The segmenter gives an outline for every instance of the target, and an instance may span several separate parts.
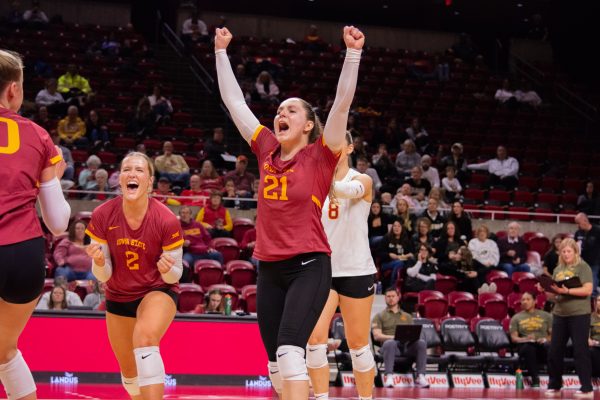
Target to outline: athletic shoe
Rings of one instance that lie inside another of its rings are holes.
[[[488,292],[492,293],[496,293],[497,289],[497,286],[495,282],[492,282],[489,286]]]
[[[554,389],[549,389],[545,391],[544,396],[547,397],[561,397],[561,393],[560,390]]]
[[[419,374],[415,382],[414,386],[420,388],[429,388],[430,385],[429,384],[424,374]]]
[[[582,390],[577,390],[574,394],[574,398],[585,399],[592,399],[594,398],[594,394],[593,391],[586,392],[580,391]]]
[[[478,290],[478,294],[486,293],[489,292],[489,285],[486,283],[484,283]]]
[[[393,376],[391,375],[384,375],[383,384],[383,386],[387,388],[391,388],[394,387],[393,382]]]

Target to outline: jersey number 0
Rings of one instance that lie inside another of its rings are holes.
[[[19,129],[18,124],[14,121],[10,119],[0,117],[0,124],[5,124],[7,131],[7,140],[5,146],[0,146],[0,154],[14,154],[19,150],[20,146],[20,140]],[[0,139],[0,143],[5,142]]]

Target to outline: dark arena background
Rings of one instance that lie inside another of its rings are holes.
[[[190,205],[195,218],[213,189],[221,192],[232,226],[213,231],[211,246],[223,254],[223,261],[201,260],[186,264],[176,317],[160,345],[166,369],[165,399],[274,399],[267,371],[267,359],[256,322],[256,268],[246,232],[253,230],[256,213],[255,182],[245,192],[226,186],[226,176],[245,155],[249,172],[258,177],[257,160],[239,134],[220,99],[216,75],[213,38],[215,27],[227,26],[234,35],[228,54],[249,106],[262,124],[271,128],[279,101],[298,96],[310,102],[324,122],[332,103],[345,49],[341,34],[343,25],[357,25],[367,36],[348,127],[355,140],[354,168],[363,160],[367,173],[378,178],[377,197],[385,215],[393,217],[404,180],[419,183],[410,170],[401,171],[396,159],[410,138],[421,156],[431,156],[422,173],[434,168],[439,187],[453,150],[459,148],[465,168],[459,169],[460,193],[438,192],[440,215],[449,217],[453,198],[461,201],[473,232],[460,232],[468,241],[482,224],[489,228],[489,238],[498,243],[508,236],[508,223],[518,222],[529,272],[488,274],[485,286],[494,292],[462,290],[460,277],[438,274],[433,290],[414,292],[406,289],[406,271],[393,277],[383,253],[373,244],[379,287],[396,286],[401,292],[401,308],[412,314],[427,332],[427,388],[416,388],[412,359],[397,358],[390,387],[383,387],[383,364],[378,343],[373,343],[378,369],[374,399],[542,399],[548,383],[547,360],[540,360],[540,387],[534,387],[510,334],[510,319],[521,310],[521,294],[535,290],[556,237],[578,237],[575,216],[583,211],[594,226],[600,221],[600,201],[595,188],[600,182],[598,108],[600,104],[600,75],[596,58],[599,37],[597,2],[546,0],[295,0],[291,1],[135,0],[1,0],[0,5],[0,48],[23,54],[25,99],[20,114],[37,122],[71,153],[69,168],[61,182],[75,221],[88,222],[95,207],[116,194],[119,162],[129,151],[140,149],[153,158],[162,155],[166,141],[185,160],[188,174],[200,176],[200,187],[190,187],[189,179],[157,179],[154,194],[178,215],[181,205]],[[39,399],[127,399],[106,332],[103,293],[90,280],[69,278],[65,284],[81,301],[68,300],[67,310],[49,310],[48,298],[41,301],[18,344],[37,382]],[[358,399],[340,313],[331,322],[329,357],[331,376],[330,399]],[[512,181],[492,182],[487,171],[468,167],[495,158],[499,146],[519,162]],[[72,239],[46,233],[46,293],[54,288],[57,269],[65,264],[59,243]],[[591,328],[595,398],[600,399],[600,337],[600,312],[592,311],[599,317]],[[562,398],[572,398],[579,386],[571,345],[567,347]],[[61,87],[61,78],[72,66],[90,85],[76,96]],[[422,196],[410,193],[416,204],[409,211],[417,241],[416,219],[427,211],[429,190]],[[232,311],[207,312],[209,293],[217,289]],[[39,94],[56,80],[64,101],[46,100]],[[278,92],[265,95],[265,84],[256,79],[266,70]],[[186,34],[182,27],[194,12],[204,24]],[[464,323],[467,341],[453,342],[451,328]],[[376,296],[372,316],[387,308],[381,290]],[[552,304],[541,292],[535,307],[551,312]],[[0,120],[0,157],[6,142],[7,125]],[[156,105],[147,100],[157,89],[166,102]],[[486,340],[484,325],[496,330],[493,343]],[[517,388],[516,370],[524,369],[523,388]]]

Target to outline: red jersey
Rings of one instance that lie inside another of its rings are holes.
[[[276,261],[290,258],[299,254],[311,252],[323,252],[330,255],[331,251],[321,221],[322,204],[328,194],[339,156],[331,152],[322,138],[300,150],[291,160],[283,161],[280,157],[281,147],[272,132],[261,124],[252,137],[251,146],[253,152],[257,155],[260,174],[256,225],[257,237],[253,257],[265,261]]]
[[[0,245],[6,245],[20,242],[42,236],[42,230],[35,206],[39,189],[41,172],[46,168],[58,163],[62,158],[56,149],[48,133],[42,128],[33,122],[5,108],[0,108]]]
[[[120,196],[97,207],[93,212],[91,220],[86,230],[88,236],[101,243],[108,244],[112,265],[112,276],[107,282],[106,298],[112,301],[127,302],[139,299],[152,290],[159,288],[170,288],[178,292],[178,284],[168,284],[163,281],[157,266],[158,261],[162,253],[179,247],[183,244],[183,233],[179,222],[175,215],[164,205],[154,198],[149,199],[148,209],[140,227],[136,231],[130,228],[123,213],[122,200]]]

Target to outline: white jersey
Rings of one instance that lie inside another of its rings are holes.
[[[338,199],[339,206],[330,205],[329,197],[326,197],[322,211],[322,221],[332,252],[331,256],[332,272],[332,277],[364,276],[376,273],[376,268],[370,251],[368,235],[368,216],[370,212],[371,203],[361,199]],[[351,169],[340,182],[348,182],[361,173],[355,170]]]

